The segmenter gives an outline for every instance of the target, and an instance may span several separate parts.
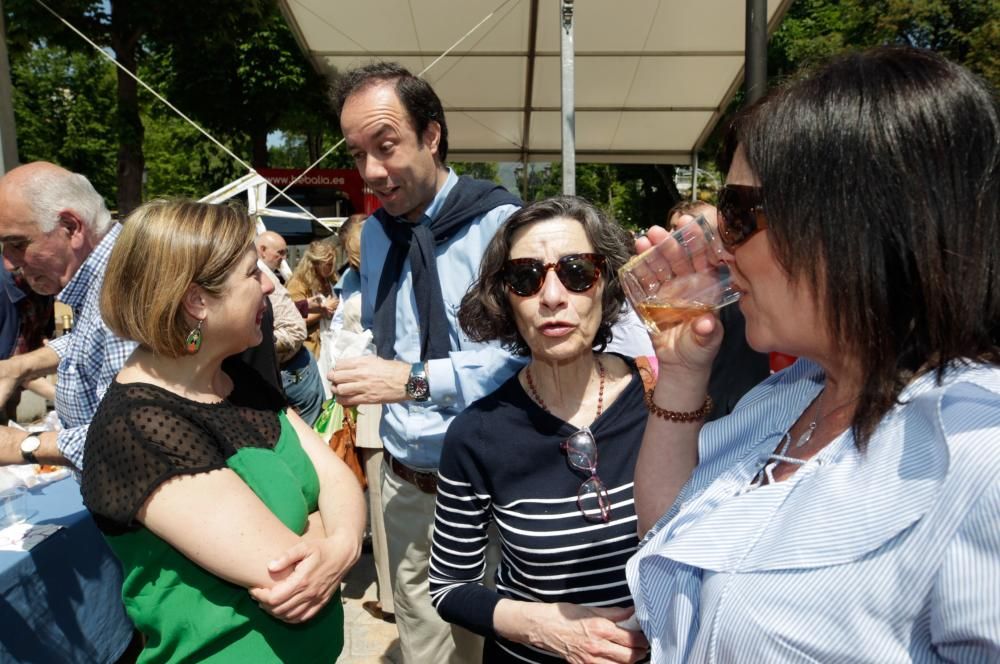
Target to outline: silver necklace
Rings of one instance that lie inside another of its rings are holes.
[[[819,423],[823,420],[824,416],[822,413],[821,403],[822,399],[825,395],[825,387],[823,391],[819,396],[816,402],[817,406],[816,410],[818,417],[814,418],[808,425],[806,431],[799,436],[795,443],[795,449],[803,448],[811,439]],[[790,432],[785,435],[790,437]],[[787,441],[785,448],[787,450]]]
[[[807,427],[806,431],[799,436],[795,443],[795,448],[798,449],[803,447],[809,443],[815,431],[820,423],[828,416],[859,398],[855,397],[840,404],[826,413],[822,413],[821,403],[822,399],[825,395],[825,387],[817,400],[817,410],[818,417],[812,420]],[[786,450],[790,441],[790,432],[786,432],[785,436],[786,440],[783,449]]]

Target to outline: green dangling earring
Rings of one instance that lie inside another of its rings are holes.
[[[187,353],[192,355],[197,353],[200,349],[202,342],[203,335],[201,330],[203,321],[199,319],[195,328],[191,330],[191,331],[186,338],[186,349]]]

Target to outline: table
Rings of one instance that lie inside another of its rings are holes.
[[[27,497],[28,520],[34,524],[58,524],[65,527],[27,552],[0,551],[0,662],[81,663],[114,662],[123,654],[133,634],[133,628],[123,609],[121,597],[122,579],[120,565],[83,505],[78,484],[74,478],[69,477],[29,489]]]

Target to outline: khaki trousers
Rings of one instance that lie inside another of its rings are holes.
[[[388,549],[390,574],[393,578],[394,609],[404,664],[480,664],[482,656],[483,638],[471,632],[443,621],[431,604],[428,583],[428,571],[436,496],[424,493],[392,472],[387,463],[383,463],[380,472],[383,510]]]
[[[359,447],[364,463],[364,468],[368,482],[369,527],[371,533],[372,551],[377,577],[377,596],[384,612],[394,613],[394,606],[383,511],[380,476],[384,453],[383,448],[369,448]]]

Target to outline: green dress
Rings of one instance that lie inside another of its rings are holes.
[[[305,623],[292,625],[273,618],[258,606],[246,589],[207,572],[133,519],[147,496],[162,482],[176,475],[228,467],[238,474],[262,501],[293,533],[303,533],[310,513],[316,510],[320,482],[285,413],[241,405],[241,389],[217,405],[192,402],[150,385],[112,383],[89,430],[82,485],[84,499],[124,568],[123,600],[127,612],[146,640],[139,662],[237,662],[241,664],[275,662],[334,662],[343,647],[343,610],[338,591],[320,613]],[[256,396],[248,398],[256,406],[268,405]],[[277,442],[265,442],[277,432]]]

